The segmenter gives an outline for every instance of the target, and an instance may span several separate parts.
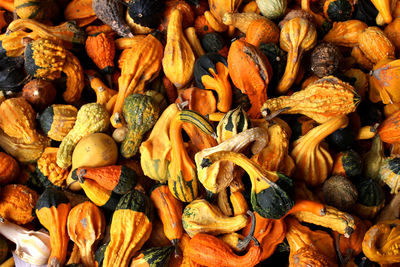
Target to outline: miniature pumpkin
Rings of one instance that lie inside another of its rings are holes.
[[[385,199],[384,192],[382,188],[375,179],[365,179],[355,184],[358,192],[358,197],[357,202],[353,208],[353,212],[358,216],[365,219],[371,219],[375,217],[377,213],[381,210],[384,205]]]
[[[324,9],[324,13],[325,17],[331,21],[345,21],[349,20],[352,16],[354,9],[352,2],[349,0],[327,0],[329,1],[325,1],[323,9]]]
[[[129,1],[128,9],[128,13],[132,20],[136,23],[143,27],[156,28],[160,22],[160,16],[162,12],[164,6],[164,2],[160,0],[150,1],[142,0],[137,1]]]

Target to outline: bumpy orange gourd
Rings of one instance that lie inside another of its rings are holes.
[[[93,61],[100,70],[104,73],[110,74],[113,73],[114,69],[115,44],[113,38],[105,33],[101,32],[101,33],[94,35],[89,35],[86,40],[85,48],[88,55]]]

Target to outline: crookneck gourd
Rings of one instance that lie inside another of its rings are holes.
[[[350,113],[354,111],[361,99],[354,90],[354,87],[333,76],[327,76],[309,85],[304,89],[294,93],[290,96],[282,96],[275,98],[268,99],[262,107],[262,115],[265,116],[269,115],[277,111],[281,111],[282,114],[303,114],[319,123],[324,123],[330,119]]]
[[[163,47],[161,43],[157,38],[150,34],[149,34],[133,48],[124,50],[119,59],[118,64],[121,70],[121,75],[118,79],[118,85],[119,89],[116,101],[113,109],[113,113],[110,119],[112,124],[115,128],[120,127],[125,123],[122,116],[122,107],[126,98],[133,93],[143,93],[144,89],[145,83],[156,77],[161,69],[161,63],[163,52]]]
[[[127,124],[128,131],[126,136],[121,145],[120,151],[122,156],[126,158],[132,157],[137,153],[144,134],[151,129],[156,122],[158,118],[159,114],[159,106],[153,101],[152,97],[146,95],[140,94],[134,94],[127,97],[124,102],[122,110],[123,111],[123,115]]]
[[[172,120],[179,111],[177,104],[170,104],[163,112],[155,124],[147,140],[142,142],[139,148],[141,156],[140,158],[142,170],[146,176],[152,179],[163,183],[168,180],[168,166],[170,162],[171,142],[169,133]]]
[[[219,111],[224,112],[228,112],[231,107],[232,97],[232,93],[231,86],[229,81],[228,64],[225,58],[217,53],[207,53],[196,60],[194,67],[194,75],[197,86],[202,89],[207,89],[216,91],[218,98],[217,107]]]
[[[195,56],[193,51],[183,32],[182,25],[183,16],[182,11],[176,8],[172,12],[169,19],[167,34],[167,42],[165,46],[162,62],[164,72],[167,78],[179,89],[183,88],[193,78],[193,74],[195,61]]]
[[[238,215],[233,217],[229,217],[223,214],[221,210],[217,206],[210,204],[207,200],[203,199],[199,199],[193,201],[184,208],[182,216],[182,221],[183,227],[190,237],[192,237],[199,233],[207,233],[212,235],[216,235],[235,232],[241,229],[246,226],[247,222],[247,215]]]
[[[314,25],[309,21],[302,18],[298,17],[292,19],[285,23],[281,30],[280,39],[280,46],[284,51],[288,52],[286,68],[284,73],[275,91],[279,94],[283,94],[287,92],[294,82],[297,76],[299,69],[302,57],[305,52],[311,49],[316,45],[317,37],[317,33]]]
[[[333,166],[333,160],[328,150],[319,144],[330,134],[338,129],[347,125],[349,119],[345,116],[340,116],[338,117],[334,117],[323,124],[310,130],[307,134],[294,141],[291,155],[297,165],[294,176],[298,179],[304,180],[308,186],[316,186],[321,185],[330,174]]]
[[[82,106],[79,110],[77,114],[76,121],[74,126],[64,138],[59,148],[57,155],[57,165],[64,169],[69,167],[72,163],[72,154],[75,147],[78,142],[84,137],[94,133],[103,131],[107,129],[109,125],[109,116],[103,105],[96,103],[90,103]]]
[[[225,151],[220,151],[204,157],[200,165],[200,168],[205,168],[220,161],[228,161],[232,162],[245,170],[249,176],[252,184],[251,195],[251,203],[254,210],[264,218],[279,219],[285,215],[294,205],[294,189],[292,180],[283,174],[277,172],[267,171],[241,153]]]
[[[371,227],[366,233],[363,240],[362,244],[362,248],[363,252],[369,259],[382,265],[389,264],[398,263],[400,260],[400,255],[398,247],[399,247],[400,237],[399,230],[400,232],[400,220],[396,220],[382,221]]]
[[[400,80],[399,76],[400,70],[400,60],[395,60],[386,58],[381,60],[375,65],[370,73],[369,81],[370,83],[370,100],[373,102],[377,102],[381,101],[385,104],[389,104],[396,103],[400,102],[400,95],[397,89],[400,84]],[[376,95],[376,97],[371,97],[371,95]]]
[[[106,105],[106,109],[107,107],[106,103],[107,104],[112,97],[118,93],[116,90],[111,89],[99,78],[91,75],[87,75],[88,78],[90,82],[90,86],[95,92],[97,97],[97,101],[96,102],[100,104]],[[108,113],[112,111],[107,109]]]
[[[250,118],[256,118],[260,117],[260,108],[267,99],[267,88],[272,76],[272,68],[266,56],[254,46],[242,40],[236,40],[231,44],[227,58],[228,64],[229,74],[235,86],[240,89],[242,93],[246,94],[249,98],[252,107],[248,111]]]
[[[64,72],[67,76],[67,88],[63,95],[65,101],[71,103],[79,100],[84,86],[84,79],[83,70],[79,61],[73,54],[62,46],[50,39],[41,38],[31,42],[26,46],[24,54],[25,58],[25,69],[30,76],[52,80],[62,77],[60,72]]]
[[[68,235],[79,248],[82,263],[86,266],[95,266],[94,256],[97,242],[102,239],[105,229],[105,219],[103,214],[101,210],[95,205],[89,201],[81,203],[72,208],[68,215],[67,224]]]
[[[353,47],[358,46],[358,37],[368,26],[367,24],[359,20],[348,20],[341,22],[334,22],[331,30],[325,35],[323,40],[331,43],[338,46]]]
[[[212,125],[202,116],[194,111],[187,110],[183,110],[178,112],[172,120],[169,132],[172,147],[171,154],[171,161],[168,167],[169,176],[168,177],[168,185],[171,192],[176,198],[183,202],[191,202],[198,196],[198,184],[195,164],[189,156],[184,144],[181,131],[184,123],[189,123],[193,124],[204,133],[210,135],[214,133]]]
[[[65,195],[61,190],[51,188],[47,188],[38,199],[35,212],[41,224],[49,231],[50,235],[51,253],[48,262],[48,266],[62,266],[66,260],[67,248],[69,239],[66,228],[68,214],[71,208],[69,201]]]
[[[209,155],[219,151],[226,151],[239,152],[254,142],[252,149],[252,153],[258,153],[261,149],[265,147],[269,140],[268,133],[269,132],[259,127],[249,129],[237,134],[216,146],[202,150],[195,155],[195,163],[196,161],[198,179],[206,189],[214,193],[218,193],[227,187],[234,180],[234,165],[232,162],[222,161],[206,166],[202,165],[204,158]]]
[[[141,192],[134,189],[129,193],[124,195],[120,200],[113,214],[110,231],[110,242],[106,249],[103,264],[104,267],[119,266],[127,266],[134,255],[140,249],[150,236],[152,229],[153,207],[149,198]]]

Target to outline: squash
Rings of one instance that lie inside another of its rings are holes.
[[[358,197],[357,202],[353,208],[353,212],[358,216],[364,219],[373,219],[376,215],[382,208],[384,206],[385,198],[383,189],[375,179],[367,179],[359,181],[355,184],[358,192]]]
[[[167,266],[173,251],[173,247],[171,246],[167,246],[169,247],[150,248],[143,251],[136,257],[133,259],[130,265],[132,267],[146,266],[151,267],[163,266]]]
[[[362,248],[363,252],[369,259],[382,265],[398,263],[400,255],[397,249],[398,245],[398,235],[400,220],[392,220],[384,221],[380,222],[368,229],[364,237],[362,244]]]
[[[384,28],[384,32],[387,37],[395,47],[397,52],[400,48],[399,29],[400,18],[398,18],[396,17],[393,21]],[[399,52],[395,53],[398,55]]]
[[[347,116],[340,116],[329,120],[323,124],[310,130],[307,134],[301,137],[293,143],[293,148],[291,152],[291,155],[296,163],[297,168],[296,168],[294,176],[298,179],[304,180],[308,186],[317,186],[322,184],[331,172],[333,165],[333,160],[329,152],[321,146],[320,142],[327,136],[339,128],[345,126],[348,122]]]
[[[281,17],[285,14],[287,6],[287,1],[285,0],[256,0],[257,6],[262,14],[262,15],[271,20],[280,18]]]
[[[398,131],[397,126],[398,128],[398,120],[400,115],[400,111],[397,111],[385,119],[380,125],[378,129],[378,133],[382,141],[386,143],[391,144],[399,143],[400,139],[397,135]]]
[[[369,97],[372,102],[377,102],[381,101],[385,104],[388,104],[400,102],[400,97],[395,88],[397,88],[399,81],[397,74],[399,69],[398,65],[400,62],[399,60],[387,59],[383,59],[374,66],[369,78],[370,84],[370,93]]]
[[[164,2],[160,0],[151,1],[141,0],[136,1],[130,1],[128,5],[128,13],[131,19],[136,23],[143,27],[152,28],[156,28],[160,22],[160,16],[163,10],[164,6]]]
[[[324,15],[328,20],[333,21],[346,21],[350,19],[351,19],[353,11],[354,11],[354,7],[351,1],[349,0],[329,0],[325,2],[323,7],[324,11]]]
[[[180,91],[177,98],[176,97],[175,103],[181,107],[187,104],[187,109],[195,111],[204,116],[214,113],[217,109],[217,100],[214,95],[212,91],[210,90],[201,89],[196,87],[192,87]]]
[[[96,93],[97,100],[96,103],[106,105],[106,109],[107,107],[107,103],[111,100],[112,97],[118,93],[117,91],[109,88],[103,82],[100,78],[87,74],[87,76],[90,82],[90,86]],[[107,109],[107,111],[111,113],[111,109]]]
[[[360,176],[362,173],[363,167],[363,163],[361,158],[358,154],[358,153],[353,150],[349,150],[341,152],[335,156],[334,163],[332,171],[332,175],[340,175],[351,178]]]
[[[333,43],[333,44],[338,46],[353,47],[358,46],[358,39],[361,34],[368,26],[367,24],[359,20],[349,20],[341,22],[334,22],[331,30],[324,36],[323,40],[327,42]]]
[[[212,33],[208,33],[204,35],[201,39],[201,44],[206,53],[217,53],[226,58],[228,54],[228,50],[227,45],[225,40],[219,33],[213,32]]]
[[[66,228],[68,214],[71,208],[71,205],[62,191],[52,188],[47,188],[41,195],[36,204],[35,211],[40,223],[50,232],[51,253],[48,262],[48,266],[58,266],[63,265],[66,259],[68,240],[69,240]]]
[[[202,47],[199,39],[196,33],[196,31],[194,27],[188,27],[185,31],[185,35],[192,48],[192,49],[195,54],[196,58],[200,57],[205,54],[205,52]]]
[[[292,19],[285,23],[281,30],[280,39],[280,45],[282,49],[288,53],[286,68],[284,73],[275,91],[280,95],[281,95],[287,92],[292,85],[298,73],[302,56],[307,51],[313,48],[316,44],[317,33],[315,27],[312,23],[305,19],[297,17],[297,18]]]
[[[184,30],[190,27],[194,22],[196,16],[195,15],[193,8],[194,6],[189,2],[184,1],[180,0],[168,0],[166,1],[165,2],[165,8],[163,13],[161,25],[157,28],[160,30],[164,32],[167,30],[168,25],[170,17],[171,14],[173,10],[178,9],[182,12],[183,18],[183,22],[182,26]],[[200,13],[202,14],[195,14],[199,16],[203,14],[207,8],[203,8],[205,9]],[[156,28],[159,25],[155,25]],[[156,19],[157,21],[157,17],[155,15]]]
[[[87,136],[92,133],[104,131],[108,128],[109,124],[108,118],[108,114],[103,105],[95,103],[90,103],[82,106],[79,110],[77,114],[76,121],[74,126],[63,139],[57,154],[57,165],[63,168],[69,167],[72,163],[72,152],[76,145],[82,138]]]
[[[82,263],[86,266],[95,266],[94,252],[96,244],[103,236],[105,229],[105,219],[103,214],[99,208],[92,203],[88,201],[86,201],[72,208],[68,214],[67,225],[68,234],[69,236],[79,248],[80,255]]]
[[[335,77],[331,76],[327,76],[309,85],[303,90],[294,93],[290,96],[281,96],[277,98],[268,99],[263,105],[261,109],[264,117],[278,111],[282,114],[301,114],[305,115],[319,123],[324,123],[330,119],[350,113],[354,111],[360,101],[360,97],[356,93],[351,85],[342,81]],[[333,100],[337,105],[331,105]]]
[[[70,105],[55,104],[46,108],[39,116],[39,123],[42,130],[48,137],[54,140],[58,141],[62,141],[64,138],[74,126],[77,116],[78,111],[74,106]]]
[[[12,137],[19,138],[23,139],[24,143],[31,144],[39,141],[39,137],[37,132],[35,128],[35,119],[36,115],[35,112],[29,103],[22,97],[16,98],[11,98],[4,101],[0,104],[0,128],[8,135]]]
[[[219,122],[216,129],[217,133],[217,140],[219,144],[234,136],[239,133],[251,128],[251,121],[241,105],[236,108],[228,111]]]
[[[252,183],[251,196],[251,201],[253,209],[263,217],[273,219],[280,219],[293,207],[294,203],[293,197],[294,191],[292,180],[283,174],[266,170],[240,153],[225,151],[219,151],[204,157],[200,165],[200,168],[206,168],[220,161],[230,161],[243,168],[248,174]]]
[[[342,60],[342,56],[339,49],[331,43],[322,43],[315,47],[312,52],[311,57],[311,70],[314,74],[320,78],[327,76],[334,75],[338,72],[340,64]],[[346,1],[348,0],[343,0]]]
[[[275,24],[275,23],[267,19],[258,19],[251,22],[246,32],[246,42],[247,42],[257,47],[259,47],[261,43],[278,43],[279,41],[279,35],[280,31],[279,29]]]
[[[24,185],[12,184],[4,186],[0,192],[0,216],[4,219],[19,224],[25,224],[30,222],[34,220],[33,214],[33,210],[38,200],[38,196],[36,192]]]
[[[129,193],[124,195],[120,200],[113,214],[110,231],[110,242],[105,251],[103,265],[104,267],[119,266],[127,266],[136,252],[140,250],[149,237],[152,229],[153,207],[149,198],[141,192],[134,189]]]
[[[327,179],[324,183],[322,187],[323,195],[324,200],[327,205],[333,206],[343,211],[349,210],[355,204],[357,200],[358,194],[356,187],[353,185],[349,179],[343,176],[339,175],[334,175]]]
[[[114,39],[109,35],[103,32],[95,35],[89,35],[86,40],[85,44],[85,48],[86,52],[103,74],[112,74],[114,70],[114,66],[115,46]]]
[[[194,69],[195,57],[192,49],[183,32],[182,25],[183,16],[182,15],[182,11],[178,9],[174,9],[171,14],[169,20],[167,34],[167,42],[164,51],[164,56],[162,60],[162,64],[165,75],[175,86],[178,89],[184,88],[192,78]]]
[[[46,1],[40,0],[14,0],[14,9],[19,18],[26,19],[33,19],[39,21],[51,20],[52,18],[57,17],[59,12],[59,8],[57,2],[52,0],[44,0]]]
[[[391,23],[392,19],[392,17],[391,12],[392,14],[391,3],[393,1],[387,0],[371,0],[371,1],[379,12],[379,16],[380,14],[382,17],[383,22],[387,24]]]
[[[2,56],[0,59],[0,84],[1,92],[6,91],[16,91],[20,89],[22,85],[26,80],[24,72],[23,61],[22,57],[12,57]],[[0,39],[0,55],[1,53],[1,45],[2,41]]]
[[[182,223],[183,227],[190,237],[192,237],[199,233],[207,233],[211,235],[216,235],[235,232],[241,229],[246,226],[248,217],[245,215],[238,215],[233,217],[229,217],[223,214],[221,210],[217,206],[210,204],[207,200],[203,199],[197,199],[188,204],[183,211],[182,218]]]
[[[225,58],[220,55],[216,53],[207,53],[197,59],[194,65],[194,74],[196,83],[199,88],[203,89],[207,89],[216,91],[218,98],[217,107],[219,111],[223,112],[227,112],[231,108],[232,96],[231,86],[229,81],[228,74],[228,64]]]
[[[92,0],[92,8],[96,15],[98,19],[99,19],[104,23],[108,25],[119,35],[123,37],[134,37],[129,27],[123,19],[123,14],[122,3],[116,1],[110,0]]]
[[[215,32],[211,25],[207,20],[204,15],[200,15],[196,17],[194,24],[195,30],[196,28],[196,33],[202,36],[206,35],[206,34]]]
[[[388,185],[391,190],[391,194],[396,194],[398,193],[400,189],[400,185],[399,181],[400,177],[400,168],[399,170],[400,164],[400,158],[398,157],[387,157],[389,158],[385,158],[380,167],[379,174],[378,176],[380,181]]]
[[[25,84],[22,90],[22,95],[32,106],[35,110],[40,112],[55,102],[57,92],[52,82],[46,80],[40,79],[33,79]]]
[[[46,39],[42,38],[27,44],[24,54],[25,60],[25,69],[29,75],[39,78],[45,78],[51,80],[61,77],[61,71],[67,75],[67,89],[63,95],[65,101],[69,103],[77,101],[80,97],[84,86],[83,71],[79,61],[72,53],[61,46],[51,39]]]
[[[361,50],[367,57],[370,60],[375,64],[381,60],[387,58],[395,58],[395,47],[387,37],[383,31],[377,27],[368,27],[359,35],[358,40],[358,45]]]
[[[5,185],[11,183],[20,173],[20,169],[19,165],[15,159],[11,156],[3,152],[0,152],[0,185],[4,186]]]
[[[272,67],[273,71],[273,75],[271,80],[269,86],[276,86],[283,75],[285,70],[287,59],[287,53],[282,50],[279,46],[273,43],[261,43],[259,47],[260,50],[267,58]]]
[[[368,75],[361,70],[359,69],[351,68],[344,73],[345,76],[356,80],[354,83],[354,87],[357,93],[362,99],[363,101],[366,98],[369,86]]]
[[[86,167],[98,167],[112,165],[117,162],[118,154],[118,149],[116,144],[112,138],[106,134],[102,133],[93,133],[81,139],[74,149],[72,156],[72,164],[71,169],[73,170],[76,168],[85,166]],[[71,171],[67,179],[67,186],[72,190],[78,191],[81,188],[79,183],[71,184],[75,181],[71,178],[72,173]]]
[[[63,169],[59,167],[56,163],[57,159],[57,153],[59,148],[55,147],[46,147],[39,159],[37,160],[37,164],[36,173],[38,176],[38,178],[45,187],[50,186],[60,187],[64,187],[66,183],[66,180],[68,176],[68,170]]]
[[[126,166],[122,165],[111,165],[103,167],[81,167],[77,168],[72,171],[72,179],[77,181],[79,173],[83,179],[90,179],[94,181],[104,188],[112,191],[118,194],[123,194],[127,193],[134,188],[137,182],[138,178],[138,174],[132,169]]]
[[[222,18],[222,21],[225,25],[232,26],[240,30],[241,32],[246,33],[248,29],[248,28],[253,21],[259,19],[266,19],[262,15],[254,13],[238,13],[234,12],[236,13],[225,13]]]
[[[245,94],[250,98],[251,107],[248,111],[250,118],[260,118],[260,108],[267,98],[267,88],[272,75],[272,68],[265,55],[260,52],[256,47],[242,40],[236,40],[231,44],[228,55],[228,64],[229,74],[235,86],[241,90]]]
[[[69,2],[65,9],[64,10],[64,16],[66,20],[72,20],[76,21],[78,26],[81,27],[87,26],[87,25],[92,23],[93,21],[97,19],[96,15],[92,8],[92,0],[74,0],[70,2]]]
[[[123,115],[127,123],[128,131],[126,136],[121,145],[120,150],[122,156],[126,158],[132,157],[137,153],[144,134],[151,129],[157,120],[159,115],[159,106],[154,102],[150,96],[139,94],[134,94],[127,97],[124,102],[122,110],[123,111]]]

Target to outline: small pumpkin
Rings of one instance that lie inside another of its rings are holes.
[[[163,10],[164,6],[164,2],[160,0],[150,1],[144,0],[134,1],[129,1],[128,6],[128,13],[133,21],[141,26],[151,28],[156,28],[160,22],[160,16]]]
[[[325,1],[323,9],[324,9],[324,15],[328,20],[333,21],[346,21],[350,19],[354,10],[354,6],[350,0],[329,0]]]
[[[355,184],[358,192],[358,197],[357,202],[353,208],[353,212],[358,216],[365,219],[370,219],[374,218],[384,205],[385,200],[384,193],[383,189],[375,179],[365,179]]]
[[[348,151],[339,152],[341,153],[337,154],[334,160],[333,170],[332,171],[332,175],[342,175],[346,177],[351,177],[349,178],[360,176],[362,173],[363,167],[363,163],[361,158],[358,154],[358,153],[353,150],[346,150]]]

